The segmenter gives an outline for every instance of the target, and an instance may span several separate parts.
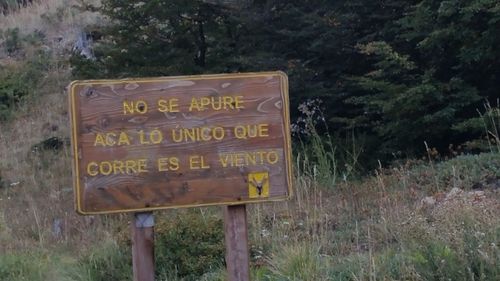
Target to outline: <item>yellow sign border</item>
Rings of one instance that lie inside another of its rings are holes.
[[[72,81],[69,85],[69,111],[71,126],[71,140],[73,159],[74,198],[75,202],[76,210],[79,214],[85,215],[106,214],[130,212],[142,212],[166,209],[183,208],[223,205],[235,205],[252,203],[289,200],[293,194],[292,185],[291,138],[289,104],[289,90],[288,77],[283,71],[275,71],[273,72],[258,72],[225,74],[215,74],[161,77],[149,78],[137,78],[115,79],[78,80]],[[226,78],[227,79],[264,77],[266,76],[280,76],[280,81],[281,97],[284,103],[283,110],[283,119],[285,131],[284,136],[285,145],[284,149],[287,175],[288,196],[277,197],[261,199],[253,199],[238,201],[177,205],[154,207],[100,211],[95,212],[82,210],[81,205],[80,190],[81,192],[78,159],[78,148],[79,144],[77,134],[77,121],[75,116],[76,112],[75,93],[75,86],[99,84],[117,84],[129,82],[141,83],[173,81],[178,80],[206,80]]]

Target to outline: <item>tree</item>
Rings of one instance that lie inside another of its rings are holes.
[[[222,1],[179,0],[131,1],[105,0],[99,11],[110,18],[111,25],[99,31],[103,36],[97,41],[94,52],[97,59],[91,60],[75,55],[72,60],[75,75],[82,78],[196,74],[203,73],[284,70],[291,76],[293,109],[302,100],[308,97],[331,95],[332,82],[324,81],[340,73],[342,65],[329,62],[342,55],[336,53],[338,41],[332,40],[336,33],[332,31],[336,24],[331,1],[321,0],[299,1],[246,1],[242,4],[234,3],[230,5],[221,4]],[[324,69],[314,69],[325,64]],[[324,47],[331,51],[324,53]]]
[[[405,1],[399,0],[375,1],[362,0],[340,1],[316,0],[244,0],[240,1],[210,0],[169,0],[137,1],[103,0],[100,11],[109,17],[111,24],[99,32],[103,35],[95,46],[95,60],[73,57],[74,70],[78,77],[120,77],[279,70],[287,71],[290,81],[292,119],[300,116],[299,105],[311,99],[321,98],[328,127],[338,134],[354,131],[367,137],[367,158],[384,160],[399,152],[410,155],[423,150],[423,140],[443,150],[450,143],[457,144],[478,135],[478,122],[469,122],[477,115],[476,108],[484,99],[498,96],[499,73],[500,5],[496,0]]]
[[[178,0],[170,1],[131,1],[105,0],[100,11],[112,19],[113,24],[103,31],[104,36],[96,48],[97,63],[103,71],[102,75],[111,76],[135,76],[164,75],[184,73],[202,73],[212,58],[209,54],[208,48],[212,49],[210,54],[216,54],[219,48],[224,42],[219,35],[223,33],[227,21],[225,8],[216,4],[212,4],[201,1],[182,1]]]
[[[500,81],[500,53],[497,47],[500,42],[500,4],[496,1],[420,1],[406,16],[394,22],[395,33],[385,41],[375,41],[359,45],[360,52],[373,60],[373,67],[362,76],[358,76],[354,80],[364,93],[360,98],[351,98],[351,102],[363,106],[365,113],[370,115],[369,121],[382,141],[386,154],[398,150],[413,153],[421,149],[425,140],[443,150],[450,144],[458,144],[476,136],[482,130],[478,126],[471,128],[469,120],[478,116],[476,110],[484,100],[498,97],[498,91],[495,87]]]

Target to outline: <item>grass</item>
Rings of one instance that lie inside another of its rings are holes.
[[[500,156],[498,152],[498,109],[490,106],[483,115],[492,152],[476,155],[461,155],[447,161],[411,160],[396,163],[388,168],[379,168],[363,178],[353,178],[353,169],[357,164],[360,149],[354,146],[349,165],[337,166],[336,150],[331,139],[326,141],[317,135],[303,150],[311,153],[296,155],[294,182],[294,198],[287,202],[250,205],[248,211],[252,274],[254,280],[500,280],[500,203]],[[41,70],[41,78],[27,98],[18,103],[10,119],[0,124],[0,281],[35,280],[87,281],[94,280],[131,280],[128,226],[130,215],[83,217],[74,213],[69,149],[66,144],[55,150],[49,149],[33,151],[33,147],[49,137],[66,138],[69,134],[65,88],[70,79],[69,66],[60,56],[67,52],[68,44],[60,44],[41,38],[43,44],[21,43],[22,56],[8,56],[0,52],[1,66],[21,66],[47,42],[51,49],[48,66]],[[157,212],[158,259],[169,266],[158,264],[158,280],[225,280],[223,256],[220,250],[221,216],[220,207],[187,210],[172,210]],[[45,38],[74,32],[86,22],[72,9],[73,1],[51,0],[39,3],[0,19],[2,29],[19,27],[21,36],[32,34],[38,26],[46,34]],[[48,14],[57,19],[57,12],[62,16],[49,26],[44,18]],[[179,261],[181,255],[192,259]],[[176,250],[172,245],[184,245]]]
[[[378,169],[370,176],[357,181],[338,181],[334,188],[325,188],[314,173],[309,173],[311,167],[298,169],[295,176],[296,194],[294,201],[279,205],[274,204],[270,215],[260,206],[253,206],[254,229],[252,235],[254,247],[258,249],[258,257],[268,270],[260,274],[258,280],[497,280],[500,276],[500,271],[498,242],[500,237],[499,218],[500,157],[496,152],[477,155],[462,155],[449,160],[435,163],[419,160],[413,160],[397,164],[388,169]],[[434,204],[426,206],[424,198],[433,198]]]
[[[25,34],[32,34],[36,32],[42,32],[49,38],[54,40],[54,43],[62,49],[71,49],[71,45],[80,31],[82,27],[88,24],[96,23],[102,20],[98,15],[86,12],[82,9],[76,9],[84,3],[96,4],[100,1],[92,0],[85,1],[65,0],[45,0],[43,1],[34,1],[26,7],[0,17],[0,27],[4,30],[19,28],[20,33]]]

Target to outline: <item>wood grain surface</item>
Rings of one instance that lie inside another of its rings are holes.
[[[246,281],[250,280],[250,271],[249,267],[250,261],[248,239],[246,205],[224,206],[224,226],[226,251],[225,256],[227,271],[227,281]]]
[[[132,258],[133,276],[133,281],[154,281],[154,226],[142,226],[140,220],[147,216],[154,216],[150,213],[134,213],[130,227],[131,227]]]
[[[288,81],[283,72],[255,73],[151,78],[140,79],[75,81],[70,85],[69,98],[74,160],[74,178],[76,209],[80,214],[90,214],[145,211],[166,208],[286,200],[291,194],[290,133],[289,124]],[[250,197],[250,189],[261,187],[264,182],[268,183],[269,193],[252,193],[260,195]]]

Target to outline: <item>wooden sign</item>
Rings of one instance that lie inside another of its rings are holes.
[[[120,212],[136,212],[177,207],[188,207],[225,204],[239,204],[287,199],[291,194],[291,169],[288,88],[287,76],[281,72],[187,76],[138,79],[73,81],[70,86],[69,97],[72,135],[73,163],[76,209],[80,214],[96,214]]]

